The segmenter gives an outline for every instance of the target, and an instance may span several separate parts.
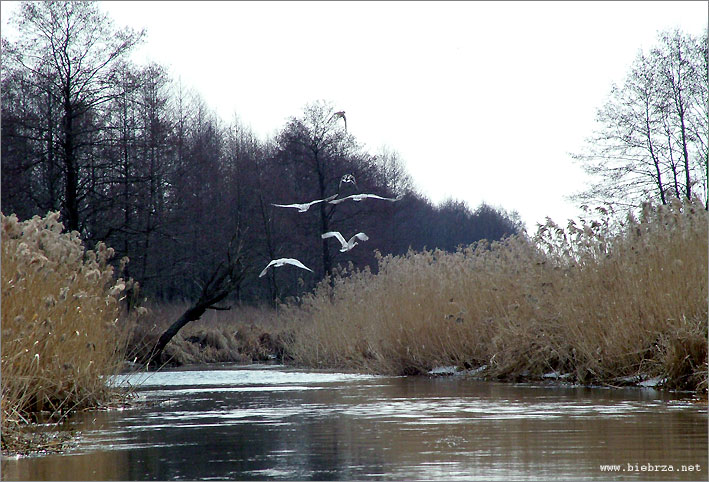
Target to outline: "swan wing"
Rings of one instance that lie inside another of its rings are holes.
[[[273,260],[268,263],[268,264],[262,271],[259,275],[259,277],[263,277],[267,272],[268,268],[277,263],[278,260]]]
[[[322,239],[325,239],[331,237],[336,237],[339,242],[341,243],[342,247],[346,247],[349,245],[348,244],[342,235],[338,232],[328,232],[321,235]]]
[[[292,258],[284,258],[281,260],[285,263],[290,264],[303,269],[313,272],[314,271],[303,264],[303,263],[296,259]]]
[[[353,197],[357,195],[349,195],[351,196],[342,197],[344,198],[330,200],[329,203],[334,204],[338,204],[345,201],[349,199],[353,199],[355,198]]]
[[[329,202],[335,199],[338,195],[339,194],[335,194],[333,195],[323,199],[313,201],[310,203],[308,204],[310,205],[322,202]]]
[[[304,212],[307,211],[310,206],[309,204],[276,204],[272,203],[272,205],[277,207],[292,208],[297,208],[300,212]]]

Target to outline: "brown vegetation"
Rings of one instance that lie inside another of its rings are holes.
[[[598,220],[590,216],[563,229],[549,221],[532,239],[518,236],[490,244],[479,243],[452,253],[440,251],[409,252],[406,256],[379,257],[379,272],[343,270],[332,285],[325,281],[299,305],[289,304],[282,315],[289,318],[295,331],[287,352],[297,364],[322,367],[345,367],[384,373],[407,374],[422,373],[436,366],[485,367],[486,375],[505,379],[534,378],[553,372],[584,384],[601,383],[616,384],[633,378],[666,377],[665,387],[707,390],[707,214],[700,203],[675,202],[663,207],[645,206],[638,221],[631,216],[625,223],[612,223],[612,216],[601,208]]]
[[[665,378],[664,387],[707,391],[707,213],[699,203],[674,203],[658,207],[645,206],[639,218],[613,224],[611,215],[579,220],[563,229],[549,222],[532,238],[516,236],[491,244],[480,242],[452,253],[441,251],[410,252],[405,256],[378,256],[379,271],[339,269],[332,283],[325,279],[312,294],[273,309],[241,306],[229,311],[210,311],[184,328],[164,349],[172,364],[251,362],[278,359],[303,366],[399,374],[419,374],[443,365],[484,369],[483,375],[501,379],[534,379],[551,372],[583,384],[616,384],[656,377]],[[114,253],[100,243],[95,251],[85,251],[76,233],[62,234],[57,212],[20,223],[15,216],[2,216],[2,447],[17,449],[23,442],[20,426],[39,419],[61,420],[73,410],[103,406],[117,394],[105,384],[105,377],[120,370],[125,359],[142,364],[164,329],[185,311],[182,305],[154,305],[138,322],[121,314],[118,298],[125,295],[128,282],[115,278],[107,261]]]
[[[165,347],[162,357],[168,365],[176,366],[200,363],[231,362],[247,363],[268,361],[281,358],[283,353],[282,335],[284,328],[283,323],[278,320],[276,311],[268,308],[260,308],[245,306],[240,306],[229,310],[207,310],[199,320],[192,321],[179,331]],[[183,314],[188,305],[179,303],[171,304],[156,304],[149,307],[147,315],[131,329],[132,338],[129,344],[128,358],[132,363],[145,364],[151,351],[166,328]]]
[[[113,268],[106,263],[113,255],[113,250],[100,243],[95,251],[85,250],[76,232],[62,234],[62,224],[58,221],[59,213],[54,212],[41,219],[37,216],[25,222],[19,222],[16,216],[2,216],[2,353],[1,361],[2,381],[2,449],[22,449],[26,438],[19,428],[36,419],[59,421],[74,410],[103,405],[117,395],[105,384],[105,377],[120,370],[124,353],[125,337],[119,323],[119,300],[129,283],[113,277]]]

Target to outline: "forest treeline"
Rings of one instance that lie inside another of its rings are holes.
[[[291,117],[274,135],[262,140],[237,116],[230,123],[220,119],[198,94],[182,86],[159,64],[137,65],[130,60],[130,51],[142,41],[143,32],[116,28],[95,2],[26,2],[14,20],[20,27],[20,36],[14,43],[3,38],[2,91],[2,212],[24,219],[58,210],[66,230],[76,230],[89,248],[101,241],[115,249],[117,261],[126,255],[130,260],[123,275],[139,281],[143,294],[157,300],[193,299],[228,251],[230,242],[239,237],[248,274],[233,295],[244,301],[273,300],[303,294],[339,265],[377,268],[375,252],[396,255],[425,248],[455,249],[481,239],[496,240],[523,230],[519,215],[483,204],[475,209],[453,199],[436,206],[415,189],[399,155],[387,147],[371,153],[333,113],[345,107],[315,99]],[[398,202],[374,200],[317,205],[305,212],[272,205],[307,202],[338,194],[342,196],[363,192],[387,197],[402,196]],[[342,254],[336,241],[319,236],[326,230],[339,231],[347,238],[362,230],[370,239]],[[257,275],[272,258],[295,257],[314,270],[313,274],[295,269],[270,270],[262,279]],[[353,174],[357,184],[339,183],[344,174]]]

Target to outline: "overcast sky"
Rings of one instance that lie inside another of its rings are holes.
[[[168,68],[172,76],[197,91],[226,122],[236,114],[262,138],[278,131],[290,116],[299,116],[305,104],[323,98],[346,112],[348,129],[373,154],[383,145],[399,152],[419,191],[437,203],[449,197],[465,200],[473,209],[483,202],[519,212],[531,232],[548,215],[560,224],[579,214],[575,206],[564,197],[583,188],[587,180],[568,154],[583,150],[584,139],[592,134],[596,109],[602,106],[613,82],[621,84],[638,51],[655,46],[659,30],[677,28],[699,36],[708,25],[707,1],[677,2],[644,1],[622,2],[372,2],[247,2],[243,1],[191,2],[110,1],[100,3],[118,25],[147,29],[147,42],[133,55],[136,62],[155,61]],[[18,2],[2,1],[2,26]]]

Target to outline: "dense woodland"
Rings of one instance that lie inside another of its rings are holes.
[[[94,2],[25,2],[16,20],[22,36],[15,42],[3,41],[2,86],[2,211],[23,219],[60,210],[66,230],[77,230],[90,248],[102,240],[117,251],[116,259],[129,258],[124,274],[140,282],[142,293],[155,300],[193,299],[228,251],[229,243],[236,239],[242,244],[246,275],[233,296],[248,303],[301,295],[339,266],[376,267],[376,252],[402,254],[410,249],[437,248],[451,251],[484,238],[494,240],[521,231],[520,216],[484,204],[475,209],[453,199],[436,206],[415,190],[400,158],[392,148],[369,153],[334,113],[345,107],[316,99],[288,120],[272,138],[260,139],[236,116],[229,124],[216,116],[199,95],[172,79],[161,65],[136,65],[130,61],[130,50],[142,41],[143,33],[116,27]],[[337,194],[344,196],[356,193],[372,193],[388,197],[403,196],[399,202],[368,200],[336,204],[320,203],[305,212],[271,205],[308,202]],[[363,230],[370,238],[352,250],[341,254],[337,241],[319,237],[326,230],[340,231],[347,238]],[[262,279],[257,276],[270,259],[295,257],[314,270],[313,274],[297,269],[270,270]],[[339,183],[344,174],[354,174],[357,185]]]

